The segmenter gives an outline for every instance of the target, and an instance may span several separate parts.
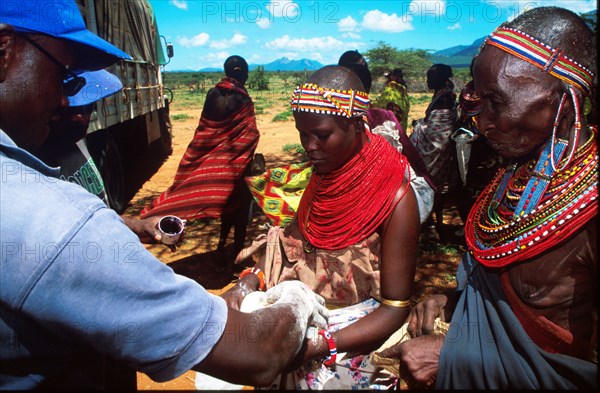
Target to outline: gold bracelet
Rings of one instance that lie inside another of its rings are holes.
[[[382,297],[381,299],[381,303],[387,305],[394,307],[400,308],[404,308],[410,306],[410,299],[406,300],[392,300],[386,299]]]

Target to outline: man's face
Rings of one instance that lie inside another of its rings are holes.
[[[481,98],[481,110],[477,119],[478,130],[487,138],[491,146],[501,155],[508,158],[523,157],[538,151],[541,146],[550,136],[560,100],[557,80],[534,66],[492,46],[487,46],[477,58],[473,70],[475,93]],[[566,120],[561,127],[566,127]]]
[[[54,62],[46,55],[32,45],[26,40],[16,35],[21,40],[18,46],[19,51],[11,63],[7,77],[3,83],[8,83],[4,89],[5,99],[5,106],[2,117],[4,129],[19,146],[35,154],[49,135],[49,120],[58,120],[58,109],[68,106],[68,100],[63,91],[63,81],[66,77],[64,69]],[[70,48],[65,42],[49,37],[38,35],[31,35],[32,39],[54,57],[57,61],[66,66],[73,66],[75,58]]]
[[[349,120],[335,115],[328,115],[300,112],[294,112],[294,116],[296,123],[296,127],[299,132],[301,142],[315,171],[321,175],[329,173],[341,167],[360,151],[362,144],[361,139],[363,133],[357,130],[358,125],[351,125]]]

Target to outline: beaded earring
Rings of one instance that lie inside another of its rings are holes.
[[[555,119],[552,132],[550,162],[552,167],[555,172],[561,171],[568,166],[578,145],[581,132],[581,117],[579,109],[579,101],[576,93],[573,87],[569,85],[569,90],[573,103],[575,115],[574,131],[569,141],[571,145],[570,151],[566,162],[560,167],[557,166],[554,160],[554,150],[557,138],[556,134],[559,124],[561,115],[563,111],[566,100],[566,93],[563,93]]]

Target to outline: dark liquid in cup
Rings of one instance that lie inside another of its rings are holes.
[[[170,217],[166,217],[160,221],[160,228],[164,233],[172,235],[178,234],[182,229],[181,221],[180,223],[177,219]]]

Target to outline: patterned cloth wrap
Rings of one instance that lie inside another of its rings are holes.
[[[367,354],[337,353],[335,365],[328,367],[319,361],[312,361],[298,368],[291,373],[283,374],[267,389],[274,390],[284,389],[289,390],[318,390],[349,389],[390,390],[396,386],[397,377],[391,372],[372,363],[373,354]],[[328,331],[335,332],[352,324],[377,309],[380,304],[377,300],[370,298],[358,304],[330,311]]]
[[[235,211],[241,202],[236,187],[243,186],[242,177],[252,158],[259,141],[259,137],[253,103],[249,101],[246,105],[223,121],[214,121],[201,117],[193,139],[188,146],[181,160],[172,185],[141,211],[141,218],[172,214],[188,220],[210,217],[219,219],[223,213]],[[225,77],[217,84],[216,88],[247,96],[247,92],[237,80]]]
[[[312,173],[312,166],[309,161],[301,163],[296,163],[271,169],[260,175],[245,178],[250,191],[258,205],[274,226],[284,226],[291,222],[296,212],[302,195]]]
[[[392,111],[402,126],[401,132],[406,133],[407,130],[408,116],[410,108],[410,102],[407,88],[403,85],[395,81],[390,81],[386,86],[383,91],[377,99],[372,105],[375,108],[387,109]]]
[[[336,331],[367,315],[379,306],[380,290],[379,270],[380,260],[381,237],[375,232],[366,239],[342,250],[320,250],[310,253],[305,252],[302,238],[295,219],[284,228],[274,227],[254,241],[251,246],[242,251],[246,256],[259,255],[264,264],[265,281],[268,288],[287,280],[301,280],[324,298],[330,311],[329,330]],[[328,368],[317,362],[312,362],[290,373],[282,375],[270,388],[303,389],[387,389],[395,385],[396,377],[381,367],[371,364],[371,354],[338,353],[336,366]]]
[[[434,109],[436,102],[444,95],[449,94],[453,94],[451,89],[446,88],[439,91],[433,98],[426,112],[426,118],[417,120],[411,133],[410,138],[426,165],[428,173],[432,178],[439,192],[450,175],[451,162],[453,153],[450,136],[455,129],[456,124],[457,114],[455,109]]]

